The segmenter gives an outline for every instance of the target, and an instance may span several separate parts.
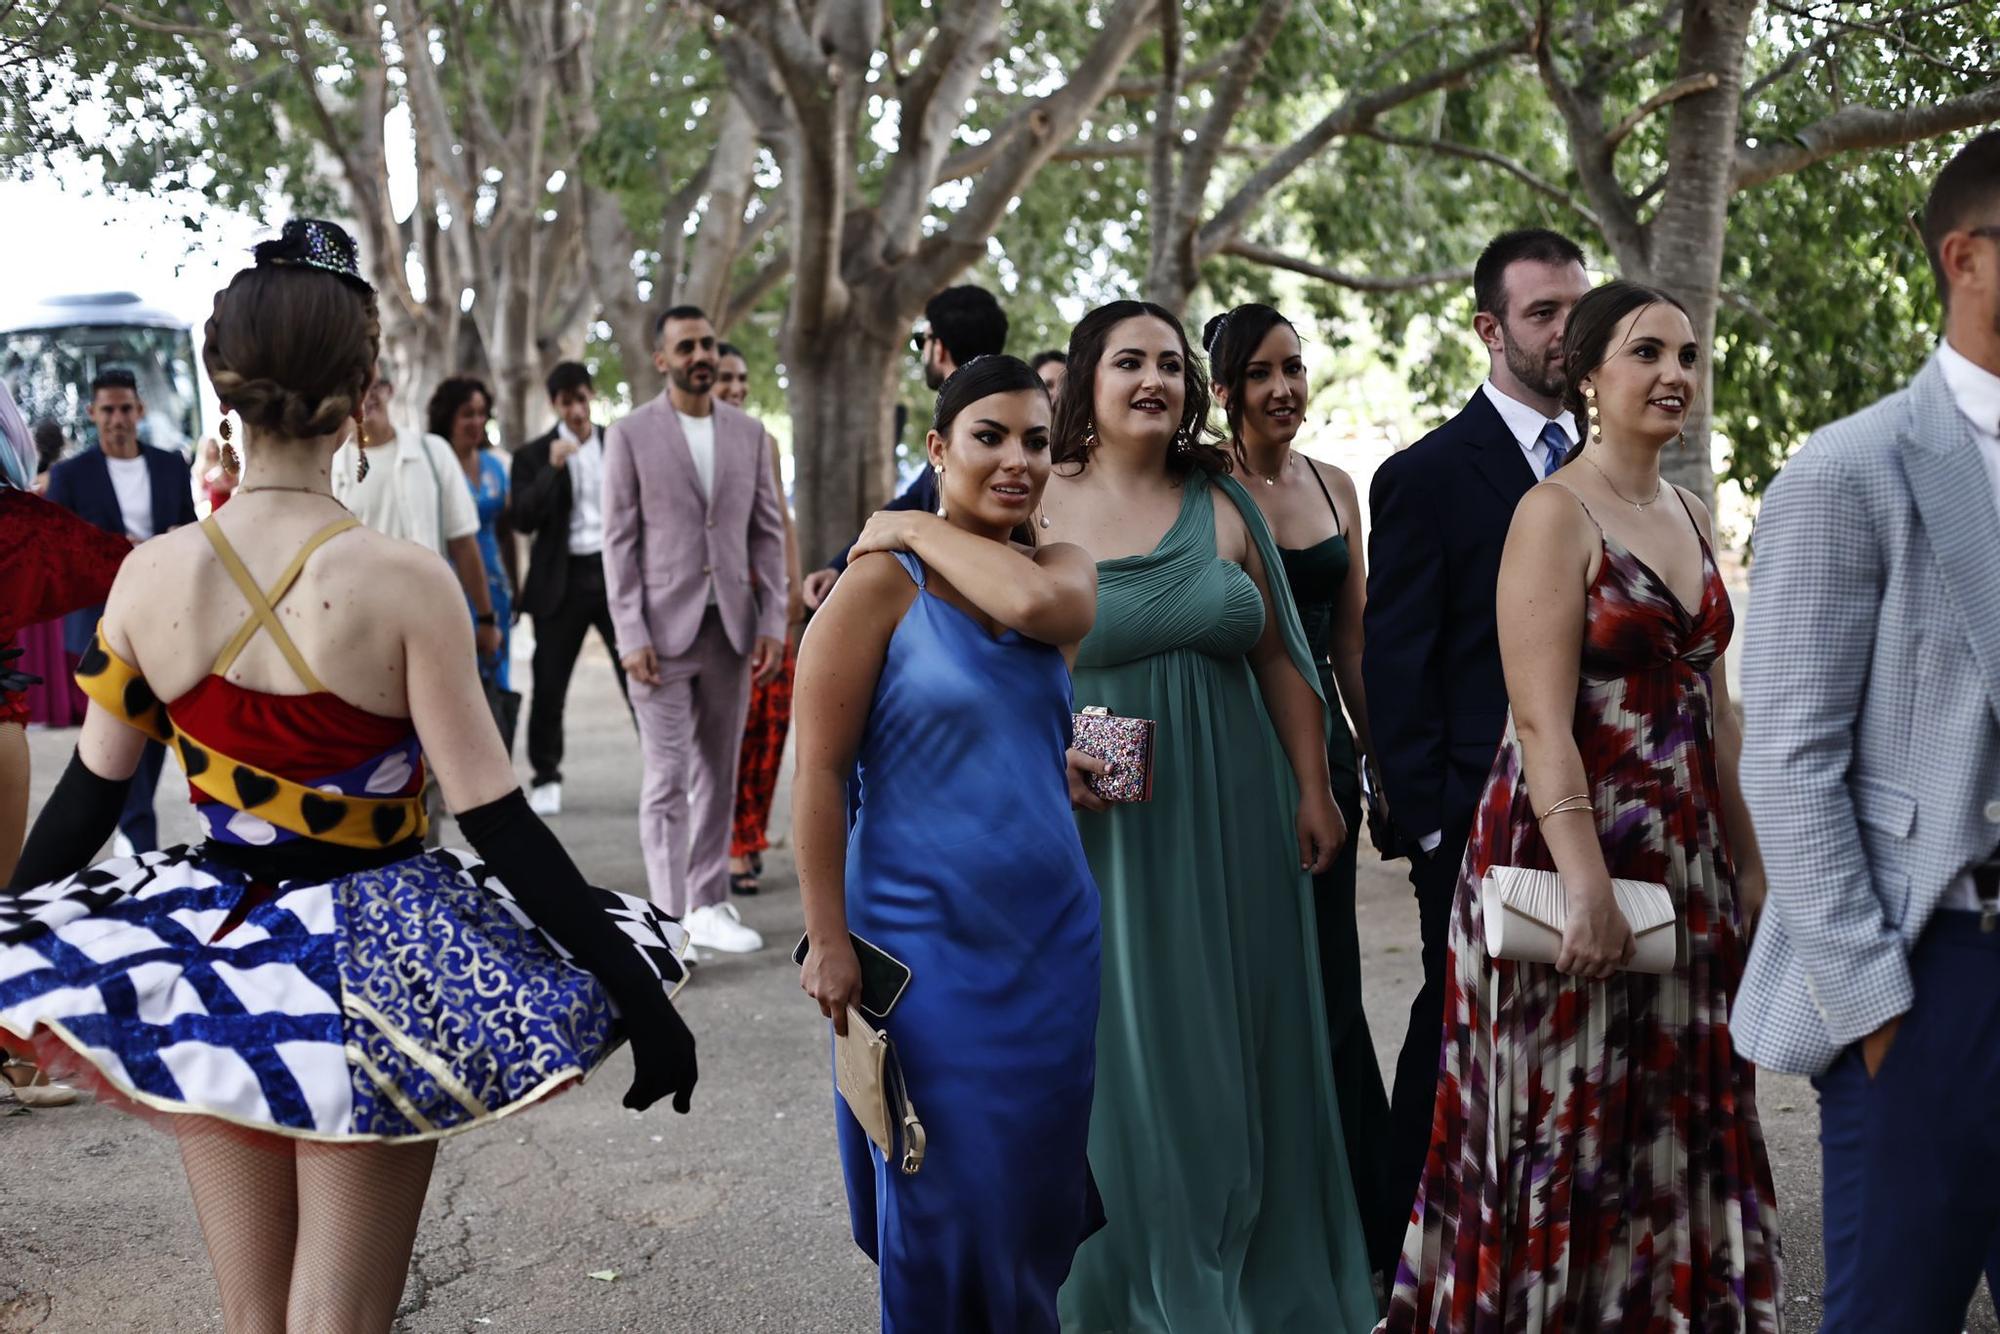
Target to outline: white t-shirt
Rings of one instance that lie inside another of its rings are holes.
[[[137,543],[155,536],[150,474],[145,457],[117,458],[106,455],[105,460],[120,509],[127,537]]]
[[[679,424],[687,441],[705,501],[712,499],[715,467],[715,439],[713,413],[697,418],[676,412]]]
[[[1988,475],[1996,505],[2000,505],[2000,378],[1967,358],[1947,341],[1941,341],[1937,357],[1947,385],[1958,408],[1967,420]],[[1971,872],[1964,873],[1950,886],[1939,906],[1951,910],[1977,911],[1983,906]]]
[[[580,442],[566,424],[558,424],[558,439],[579,443],[578,448],[565,465],[571,472],[572,506],[570,517],[568,547],[570,555],[591,556],[601,553],[603,545],[602,499],[603,474],[601,432],[593,428],[589,440]]]
[[[366,527],[396,538],[412,541],[444,555],[449,540],[476,534],[480,528],[475,502],[461,466],[447,443],[437,436],[407,433],[366,450],[369,466],[366,480],[355,480],[357,447],[351,440],[334,456],[333,477],[335,495]]]

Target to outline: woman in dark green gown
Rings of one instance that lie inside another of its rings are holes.
[[[1056,468],[1044,496],[1045,537],[1081,545],[1098,560],[1099,616],[1075,663],[1075,702],[1157,723],[1152,800],[1107,809],[1077,781],[1085,762],[1072,754],[1072,784],[1085,851],[1101,891],[1104,967],[1090,1155],[1109,1225],[1081,1247],[1059,1301],[1063,1328],[1076,1334],[1340,1334],[1372,1328],[1375,1309],[1328,1054],[1311,871],[1330,865],[1346,835],[1326,774],[1326,705],[1264,520],[1205,433],[1207,381],[1174,316],[1159,307],[1123,301],[1089,314],[1074,333],[1054,427]]]
[[[1293,452],[1307,402],[1308,382],[1301,343],[1292,325],[1273,307],[1256,302],[1212,319],[1204,332],[1216,400],[1226,411],[1237,470],[1271,528],[1323,691],[1333,713],[1327,751],[1332,789],[1351,834],[1332,867],[1315,878],[1320,972],[1325,999],[1331,1056],[1349,1162],[1368,1239],[1371,1268],[1392,1274],[1404,1234],[1393,1222],[1411,1201],[1394,1199],[1384,1149],[1389,1140],[1390,1107],[1363,1007],[1355,902],[1362,763],[1371,750],[1360,666],[1366,581],[1358,530],[1358,496],[1346,472]]]

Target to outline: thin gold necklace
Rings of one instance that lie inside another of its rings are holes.
[[[1656,478],[1656,490],[1652,498],[1642,503],[1631,499],[1624,494],[1586,451],[1582,456],[1585,462],[1589,463],[1599,474],[1617,498],[1641,512],[1659,500],[1664,491],[1664,482]]]
[[[1252,471],[1253,475],[1259,476],[1265,485],[1274,487],[1278,476],[1287,471],[1295,462],[1296,454],[1288,448],[1285,460],[1280,466],[1269,475],[1257,474],[1253,470],[1249,469],[1247,451],[1245,457],[1245,463],[1246,471]]]
[[[233,494],[244,495],[260,492],[286,492],[310,495],[331,500],[339,504],[338,498],[330,492],[302,486],[257,485],[253,486],[239,486]]]

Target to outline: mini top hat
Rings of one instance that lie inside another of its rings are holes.
[[[253,250],[256,267],[308,267],[331,273],[371,293],[375,290],[361,275],[358,265],[358,248],[353,238],[341,227],[331,222],[317,219],[294,219],[287,222],[278,238],[257,244]]]

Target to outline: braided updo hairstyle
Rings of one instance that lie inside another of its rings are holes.
[[[240,415],[249,431],[286,439],[309,439],[330,434],[357,412],[373,375],[380,348],[380,322],[376,296],[361,280],[305,263],[287,262],[294,229],[287,227],[285,239],[257,246],[258,264],[239,272],[217,296],[205,328],[204,365],[219,400]]]

